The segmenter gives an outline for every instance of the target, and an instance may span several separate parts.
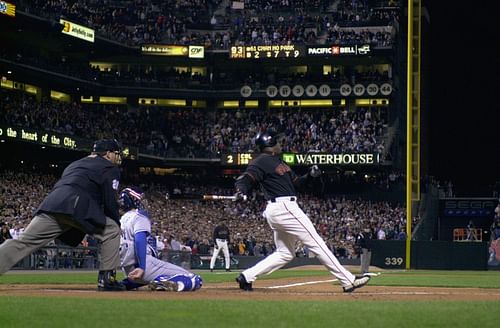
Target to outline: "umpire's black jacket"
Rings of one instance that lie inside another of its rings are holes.
[[[53,189],[40,205],[35,213],[56,213],[67,214],[80,225],[82,229],[72,229],[62,234],[59,239],[70,245],[75,246],[79,244],[85,235],[85,233],[92,234],[104,228],[107,216],[119,223],[120,217],[118,207],[116,191],[119,183],[120,172],[118,167],[103,157],[91,155],[71,163],[64,171],[61,178],[55,185]]]

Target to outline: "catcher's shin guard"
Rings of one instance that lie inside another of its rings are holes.
[[[181,292],[182,291],[193,291],[201,288],[203,283],[202,277],[192,273],[188,274],[178,274],[173,276],[161,275],[155,278],[150,285],[159,284],[167,282],[176,284],[177,288],[177,291]]]
[[[98,291],[122,291],[126,290],[126,288],[124,284],[116,280],[116,272],[113,270],[107,270],[105,271],[99,271],[98,280]]]
[[[170,281],[160,281],[155,279],[149,283],[149,288],[153,291],[178,291],[178,287],[177,283]]]
[[[135,290],[146,285],[146,284],[141,283],[137,283],[127,278],[126,278],[121,281],[121,282],[125,287],[127,291],[131,290]]]

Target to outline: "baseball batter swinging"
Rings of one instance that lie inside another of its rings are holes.
[[[264,259],[241,273],[236,279],[241,290],[252,291],[252,283],[262,274],[269,274],[279,269],[294,258],[294,247],[297,240],[303,243],[312,252],[316,254],[321,263],[339,280],[344,292],[351,292],[363,286],[370,280],[370,276],[361,276],[357,277],[343,267],[317,232],[311,221],[298,205],[295,186],[299,186],[311,177],[319,177],[321,172],[317,166],[313,166],[304,176],[298,177],[281,158],[281,147],[274,133],[269,131],[265,131],[257,134],[255,142],[262,153],[250,162],[246,170],[236,181],[235,185],[236,191],[234,200],[242,200],[256,185],[260,185],[267,201],[267,205],[263,214],[273,232],[276,250]]]
[[[120,194],[119,201],[122,208],[127,211],[121,218],[121,228],[122,232],[120,248],[120,254],[121,266],[127,278],[122,281],[128,291],[148,284],[151,290],[162,291],[192,291],[201,288],[202,284],[202,277],[190,272],[179,266],[161,260],[157,258],[157,250],[151,245],[154,245],[151,235],[151,224],[148,213],[145,211],[143,203],[144,193],[137,187],[123,189]]]

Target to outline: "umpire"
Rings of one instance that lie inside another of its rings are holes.
[[[119,186],[120,172],[118,167],[121,163],[121,151],[119,143],[113,139],[103,139],[95,142],[92,153],[88,156],[71,163],[64,171],[62,176],[34,213],[34,217],[19,239],[11,239],[0,245],[0,274],[6,272],[20,260],[55,239],[59,239],[69,245],[76,247],[87,234],[94,236],[98,241],[100,247],[99,252],[99,262],[98,291],[120,291],[126,288],[116,280],[116,269],[120,264],[119,254],[120,236],[119,213],[117,199],[117,191]]]
[[[359,251],[360,259],[360,270],[363,275],[369,272],[369,268],[371,260],[371,254],[370,241],[372,238],[372,234],[370,228],[365,228],[356,235],[355,245],[356,245]]]

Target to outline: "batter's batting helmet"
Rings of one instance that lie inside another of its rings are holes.
[[[130,187],[124,189],[120,192],[119,201],[121,207],[126,211],[127,211],[134,208],[137,209],[142,209],[143,205],[141,201],[144,197],[144,194],[140,188],[136,187]]]
[[[276,145],[277,143],[277,139],[275,134],[274,131],[261,131],[256,135],[255,139],[255,143],[259,148],[261,151],[265,148],[268,147],[272,147]]]

